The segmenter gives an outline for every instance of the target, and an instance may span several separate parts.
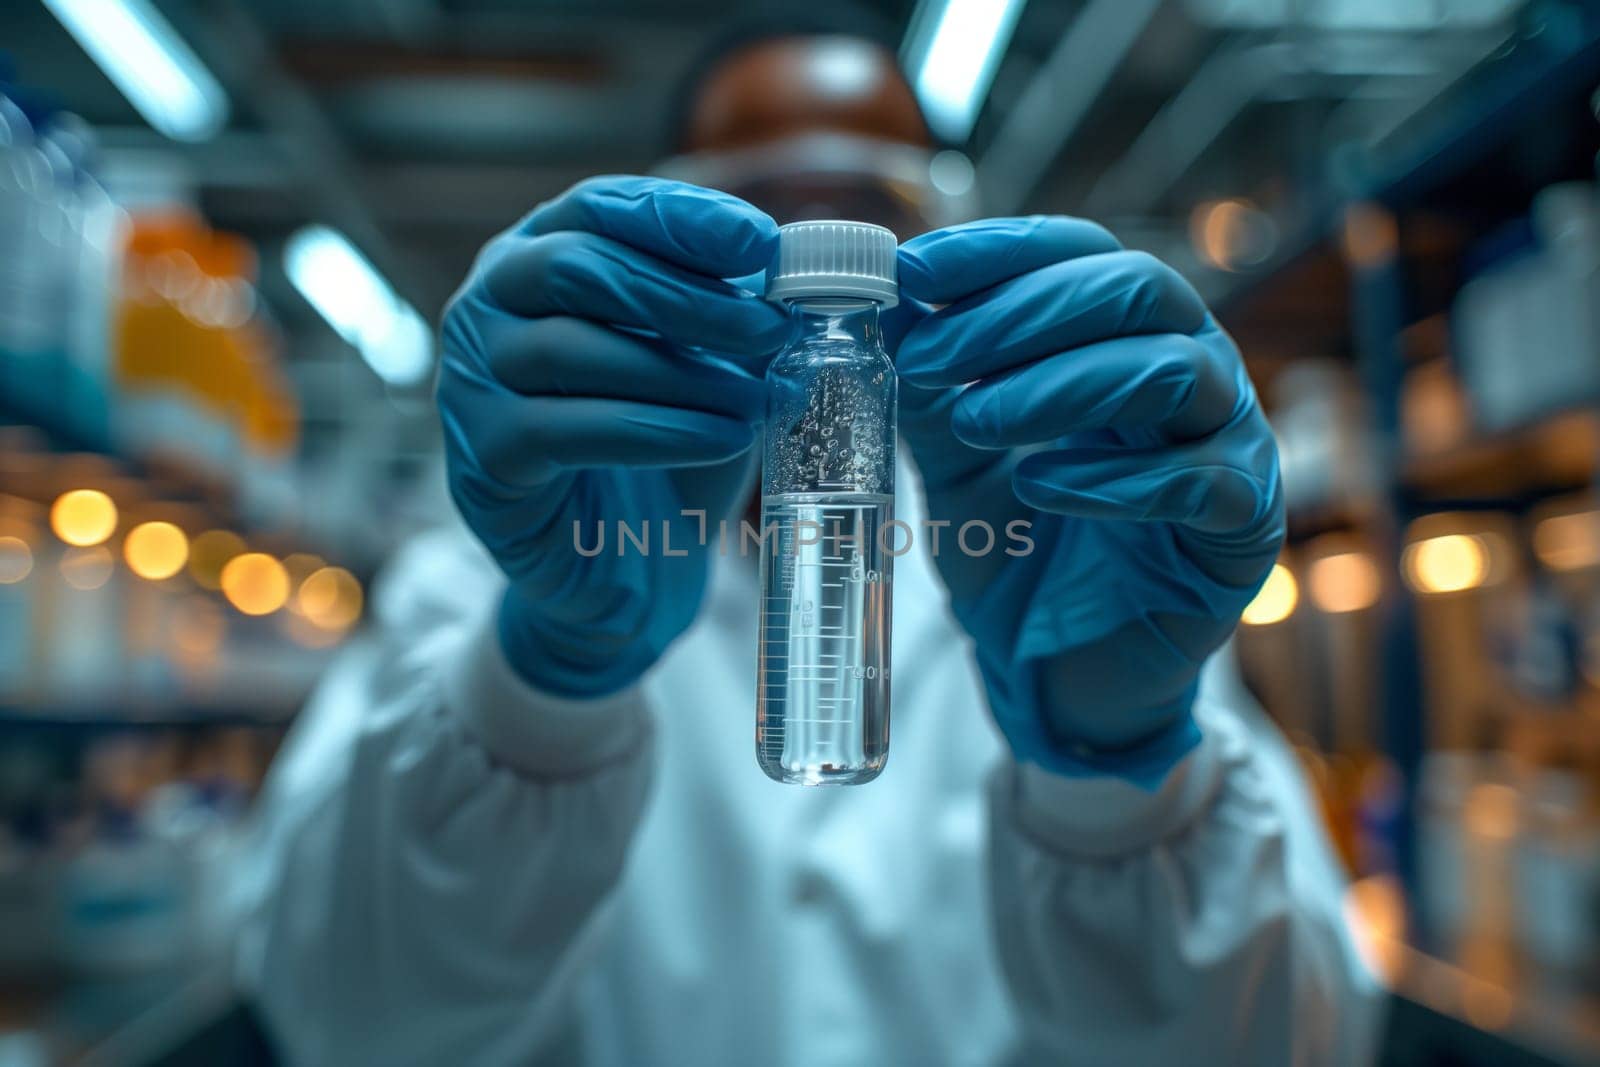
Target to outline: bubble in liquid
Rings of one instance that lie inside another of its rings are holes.
[[[822,366],[794,391],[786,394],[782,412],[771,420],[768,439],[768,462],[764,484],[790,487],[810,485],[832,489],[881,485],[884,481],[885,429],[878,391],[890,375],[884,370],[861,372],[856,368]]]

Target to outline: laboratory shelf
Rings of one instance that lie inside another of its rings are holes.
[[[1492,434],[1470,428],[1450,444],[1424,456],[1407,453],[1407,374],[1432,359],[1449,358],[1452,307],[1463,285],[1483,269],[1518,253],[1533,241],[1527,216],[1537,194],[1554,183],[1595,181],[1600,132],[1596,93],[1600,83],[1600,4],[1528,4],[1519,34],[1371,149],[1352,149],[1337,160],[1321,190],[1306,196],[1275,261],[1240,280],[1215,303],[1219,320],[1236,337],[1257,380],[1270,395],[1276,370],[1308,358],[1344,359],[1365,396],[1375,478],[1370,498],[1340,511],[1315,506],[1289,520],[1296,539],[1339,528],[1342,520],[1367,533],[1383,570],[1399,574],[1406,529],[1412,521],[1433,511],[1488,507],[1519,514],[1549,495],[1581,487],[1593,474],[1597,450],[1567,411],[1543,410],[1519,427]],[[1415,605],[1408,596],[1386,598],[1375,613],[1377,745],[1401,775],[1403,812],[1394,846],[1397,872],[1408,887],[1418,883],[1415,831],[1416,790],[1425,746],[1423,656]]]
[[[0,430],[21,435],[14,440],[29,451],[55,455],[91,454],[108,460],[118,473],[159,488],[167,502],[199,504],[216,511],[222,521],[236,521],[232,514],[238,488],[203,472],[179,456],[161,457],[139,457],[118,444],[111,433],[89,420],[72,420],[6,397],[0,389]],[[12,439],[0,440],[0,450],[13,445]]]
[[[1395,971],[1386,982],[1390,995],[1380,1062],[1387,1067],[1426,1067],[1445,1063],[1476,1067],[1577,1067],[1600,1064],[1600,1006],[1592,992],[1570,982],[1524,973],[1515,980],[1490,981],[1450,961],[1409,946],[1393,945]]]
[[[0,450],[19,443],[29,450],[59,455],[88,453],[108,460],[122,474],[158,488],[167,502],[203,505],[216,513],[220,521],[236,523],[243,521],[237,513],[241,487],[229,478],[196,463],[201,448],[171,449],[152,455],[136,454],[115,432],[111,416],[112,398],[74,367],[53,367],[53,376],[43,380],[14,372],[0,357],[0,430],[9,432],[0,439]]]
[[[135,730],[163,730],[230,727],[283,728],[291,722],[304,701],[305,693],[267,702],[239,703],[235,702],[131,701],[114,708],[104,703],[30,705],[0,702],[0,734],[26,732],[91,734]]]
[[[1549,495],[1577,491],[1593,481],[1596,471],[1596,457],[1600,455],[1600,424],[1586,412],[1556,413],[1530,425],[1501,433],[1477,435],[1440,452],[1407,456],[1399,469],[1400,482],[1412,493],[1433,503],[1451,496],[1479,501],[1534,502]]]

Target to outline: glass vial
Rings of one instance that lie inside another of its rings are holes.
[[[881,227],[856,222],[816,221],[782,226],[778,256],[768,273],[767,297],[787,304],[794,322],[789,341],[769,366],[763,462],[756,744],[759,765],[774,780],[803,784],[856,784],[876,778],[885,764],[889,743],[891,586],[896,425],[896,377],[879,332],[878,311],[897,302],[894,234]]]

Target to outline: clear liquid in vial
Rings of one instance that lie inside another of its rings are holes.
[[[760,578],[763,598],[758,649],[757,752],[762,769],[775,780],[803,784],[856,784],[874,779],[884,766],[889,742],[890,642],[894,530],[886,528],[893,517],[893,495],[853,492],[807,492],[763,497]]]

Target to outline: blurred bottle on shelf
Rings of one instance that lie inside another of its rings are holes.
[[[1593,729],[1592,689],[1576,670],[1583,605],[1592,604],[1600,546],[1600,522],[1591,493],[1547,500],[1522,521],[1491,511],[1431,515],[1412,526],[1404,564],[1405,578],[1419,598],[1418,619],[1426,681],[1429,752],[1423,764],[1418,795],[1418,909],[1431,947],[1480,978],[1526,989],[1593,984],[1600,978],[1591,965],[1600,939],[1600,814],[1600,744]]]
[[[213,230],[189,208],[144,208],[131,218],[98,178],[94,130],[76,116],[33,105],[24,92],[0,83],[0,417],[40,426],[72,444],[166,460],[238,497],[253,514],[295,507],[292,459],[298,440],[299,411],[277,353],[277,339],[257,299],[255,250],[241,237]]]
[[[1376,489],[1375,455],[1363,400],[1348,368],[1327,361],[1303,361],[1284,369],[1272,383],[1272,424],[1278,440],[1284,488],[1291,515],[1329,512],[1362,514],[1370,509]]]
[[[93,453],[61,457],[52,467],[49,520],[52,536],[41,545],[36,587],[41,690],[50,706],[90,710],[120,690],[125,681],[126,634],[123,604],[128,578],[111,551],[122,521],[118,506],[130,504],[138,495],[138,484],[122,476],[112,462]]]
[[[42,137],[58,149],[71,168],[69,231],[64,258],[66,263],[59,282],[62,347],[65,359],[62,369],[62,395],[58,400],[72,416],[84,439],[104,442],[109,434],[111,311],[120,283],[122,250],[126,237],[127,216],[113,201],[95,175],[97,140],[91,127],[76,115],[59,111],[45,128]]]
[[[76,440],[103,444],[108,434],[107,322],[121,237],[122,215],[94,177],[94,138],[88,126],[74,115],[13,99],[16,88],[0,85],[0,375],[9,414],[53,427]]]
[[[256,264],[252,248],[240,238],[213,230],[192,213],[172,210],[133,216],[115,331],[118,437],[133,455],[190,471],[250,498],[258,480],[286,476],[298,433],[298,413],[278,360],[270,331],[259,316],[254,283]]]
[[[83,753],[81,777],[73,784],[86,817],[64,837],[60,928],[61,962],[74,973],[109,974],[165,967],[217,956],[227,943],[225,875],[238,862],[246,800],[259,776],[264,753],[232,730],[186,740],[172,734],[103,738],[88,745]]]
[[[1307,770],[1336,848],[1356,875],[1394,874],[1403,815],[1402,790],[1396,769],[1382,754],[1381,724],[1375,718],[1381,645],[1377,610],[1386,593],[1386,579],[1372,543],[1358,531],[1344,529],[1353,500],[1332,507],[1338,528],[1286,549],[1276,572],[1247,611],[1236,640],[1241,669],[1273,719],[1285,730]]]
[[[1424,760],[1418,802],[1419,891],[1417,903],[1427,948],[1481,977],[1509,986],[1599,989],[1600,918],[1594,907],[1600,896],[1600,816],[1592,766],[1582,770],[1520,764],[1497,752],[1452,750],[1432,753]]]
[[[1525,574],[1511,518],[1499,511],[1437,512],[1420,518],[1407,527],[1400,574],[1413,595],[1422,674],[1424,737],[1429,748],[1468,751],[1495,749],[1504,741],[1507,713],[1512,703],[1502,655],[1496,655],[1503,625],[1515,611]]]
[[[200,264],[209,256],[210,233],[199,220],[183,212],[169,215],[143,215],[133,218],[125,264],[124,285],[115,323],[115,370],[117,385],[117,435],[133,455],[145,460],[200,467],[211,476],[222,477],[237,444],[228,423],[219,336],[191,317],[186,308],[198,310],[212,303],[211,281]]]
[[[1520,241],[1500,239],[1509,248],[1483,253],[1491,260],[1461,289],[1452,312],[1454,351],[1478,427],[1492,431],[1518,426],[1549,412],[1600,400],[1600,194],[1592,183],[1576,182],[1551,186],[1536,195]]]
[[[58,248],[48,238],[54,224],[56,184],[49,159],[41,149],[31,120],[4,87],[0,87],[0,382],[8,404],[32,413],[49,401],[51,370],[61,354],[51,348],[60,338],[53,336],[52,287],[59,265]]]
[[[1406,373],[1402,395],[1401,428],[1404,451],[1408,458],[1446,456],[1468,444],[1472,437],[1471,418],[1468,401],[1455,372],[1447,359],[1433,359],[1412,368]]]
[[[1494,644],[1509,683],[1527,703],[1554,711],[1572,703],[1581,680],[1579,664],[1581,648],[1577,621],[1570,605],[1547,575],[1534,573],[1518,591],[1513,610],[1501,618]]]
[[[71,750],[36,736],[0,748],[0,979],[30,983],[44,976],[124,976],[217,958],[227,943],[227,876],[239,861],[248,806],[275,746],[274,733],[230,727],[187,732],[165,731],[84,735]]]
[[[1416,906],[1426,947],[1443,954],[1457,943],[1466,927],[1468,886],[1465,882],[1465,834],[1463,813],[1467,794],[1478,774],[1479,755],[1454,749],[1430,753],[1425,757],[1420,770],[1416,805],[1418,885],[1420,893]]]
[[[1595,910],[1600,898],[1600,809],[1591,766],[1588,772],[1546,768],[1531,776],[1526,789],[1526,833],[1519,837],[1516,886],[1518,927],[1528,956],[1549,972],[1593,986],[1600,983],[1600,917]]]
[[[44,535],[38,506],[25,499],[0,493],[0,700],[7,694],[29,694],[39,689],[37,666],[40,659],[37,611],[40,582],[33,577],[44,548]]]

